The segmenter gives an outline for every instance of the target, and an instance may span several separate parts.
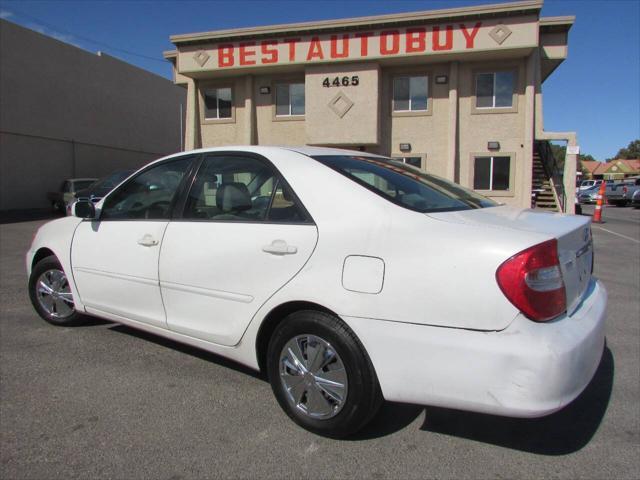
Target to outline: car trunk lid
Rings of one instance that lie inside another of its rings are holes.
[[[593,249],[590,224],[590,219],[586,217],[556,213],[541,212],[525,209],[519,209],[507,206],[495,207],[452,212],[432,213],[427,214],[432,218],[442,221],[472,225],[477,225],[478,227],[525,231],[540,234],[544,234],[558,240],[558,255],[566,291],[567,307],[568,314],[573,313],[580,303],[588,286],[591,277],[593,258]]]

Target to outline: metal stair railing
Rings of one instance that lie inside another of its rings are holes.
[[[564,187],[564,170],[560,168],[551,148],[550,142],[546,141],[536,141],[535,146],[539,156],[546,175],[549,179],[551,187],[553,193],[560,211],[565,212],[566,197]]]

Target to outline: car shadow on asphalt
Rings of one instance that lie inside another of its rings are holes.
[[[115,324],[108,330],[128,335],[186,354],[223,367],[232,369],[242,373],[267,382],[266,376],[261,373],[226,358],[210,352],[178,342],[150,333],[120,324]]]
[[[425,420],[421,428],[425,431],[449,435],[526,452],[552,456],[567,455],[575,452],[587,445],[596,432],[606,412],[612,391],[614,375],[614,360],[611,350],[605,346],[600,364],[593,378],[585,390],[569,405],[556,413],[538,419],[526,419],[510,418],[427,406]]]

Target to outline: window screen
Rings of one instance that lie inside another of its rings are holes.
[[[513,71],[506,71],[502,72],[481,73],[476,76],[476,108],[504,108],[513,106],[513,96],[515,84],[515,75]]]
[[[393,111],[426,111],[428,108],[428,76],[404,76],[394,78],[393,91]]]
[[[286,116],[305,115],[305,87],[304,83],[293,83],[289,84],[276,84],[276,116]]]

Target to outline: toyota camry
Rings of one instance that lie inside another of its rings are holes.
[[[588,217],[549,213],[503,206],[459,185],[388,158],[361,152],[313,147],[249,147],[205,148],[160,159],[134,173],[96,204],[80,200],[72,206],[73,216],[46,223],[36,234],[26,257],[31,301],[39,315],[51,324],[65,326],[81,323],[88,315],[104,318],[210,351],[266,373],[276,398],[287,415],[304,428],[320,434],[339,437],[354,433],[372,419],[383,400],[438,406],[516,417],[538,417],[557,411],[577,397],[593,377],[603,351],[607,292],[593,276],[593,248]]]

